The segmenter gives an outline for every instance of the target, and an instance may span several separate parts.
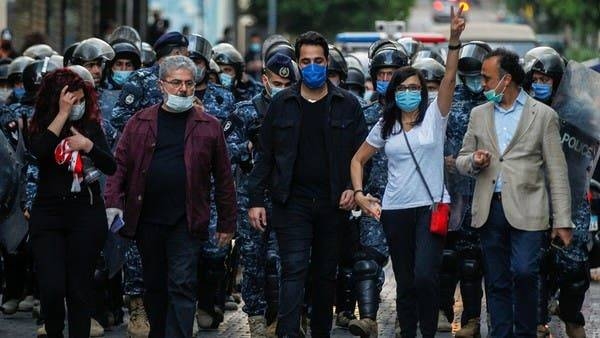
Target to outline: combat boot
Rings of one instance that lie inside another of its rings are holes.
[[[93,318],[91,318],[90,325],[90,337],[100,337],[104,336],[104,328]]]
[[[277,320],[276,320],[271,323],[271,324],[267,326],[265,333],[267,338],[277,338],[276,327],[277,329]]]
[[[142,297],[135,297],[130,299],[129,306],[129,312],[130,316],[128,325],[127,326],[127,333],[129,338],[147,338],[149,334],[150,328],[146,312],[144,307]]]
[[[18,303],[18,311],[25,312],[30,312],[33,310],[34,304],[34,299],[33,295],[27,295],[22,301]]]
[[[372,319],[368,318],[363,318],[361,319],[354,319],[349,322],[349,329],[351,333],[355,336],[366,338],[373,338],[378,337],[378,326],[376,321]]]
[[[447,318],[443,311],[439,311],[438,316],[437,327],[437,331],[440,332],[451,332],[452,330],[452,326],[450,322]]]
[[[18,309],[18,305],[19,301],[18,299],[9,299],[9,300],[2,304],[2,312],[6,315],[11,315],[16,313]]]
[[[472,318],[474,319],[469,319],[466,325],[462,326],[460,330],[459,330],[455,333],[455,337],[460,338],[478,338],[481,336],[480,333],[480,318]]]
[[[585,330],[583,326],[575,323],[565,322],[565,327],[566,333],[569,338],[586,338],[586,334]]]
[[[357,318],[354,315],[346,311],[342,311],[337,314],[335,324],[339,327],[344,328],[348,328],[350,321]]]
[[[248,317],[249,330],[250,332],[251,338],[265,338],[266,336],[266,321],[264,317],[265,316],[258,315],[256,316],[252,316]]]

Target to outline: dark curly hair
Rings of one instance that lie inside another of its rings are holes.
[[[494,57],[498,58],[499,73],[500,77],[504,76],[506,74],[510,74],[513,82],[520,86],[524,84],[525,78],[525,73],[522,67],[519,62],[520,60],[519,56],[515,53],[507,49],[503,48],[497,48],[488,54],[483,60],[487,60]]]
[[[418,108],[419,114],[413,125],[419,125],[424,119],[428,106],[428,92],[425,79],[420,71],[410,66],[406,66],[395,70],[389,83],[385,95],[385,105],[383,115],[382,138],[387,139],[392,134],[395,123],[401,121],[402,111],[397,106],[395,100],[396,88],[403,82],[410,77],[415,76],[419,78],[421,89],[421,100]]]
[[[97,94],[93,87],[82,79],[79,75],[68,69],[62,68],[49,73],[44,76],[37,95],[37,99],[35,105],[35,112],[29,127],[29,134],[33,135],[41,132],[47,128],[58,114],[60,95],[63,87],[68,85],[68,91],[73,92],[80,89],[84,91],[85,105],[85,112],[83,116],[80,120],[74,121],[67,120],[61,132],[61,137],[67,136],[71,126],[73,126],[83,133],[85,133],[85,125],[90,123],[96,123],[100,124],[101,118],[98,102]]]

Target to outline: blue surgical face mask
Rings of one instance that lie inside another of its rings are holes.
[[[397,91],[395,94],[395,101],[398,108],[404,112],[411,112],[417,109],[421,101],[421,91],[417,90],[407,90],[405,91]]]
[[[70,112],[69,119],[69,120],[74,121],[80,120],[83,116],[85,113],[85,101],[82,101],[81,103],[73,105]]]
[[[219,76],[220,81],[222,86],[228,88],[232,87],[233,83],[233,77],[225,73],[220,73]]]
[[[551,97],[552,91],[552,85],[548,84],[538,83],[533,83],[532,86],[533,93],[535,98],[541,100],[546,100]]]
[[[504,90],[505,92],[506,87],[506,85],[502,91],[503,92],[498,93],[495,91],[499,88],[498,87],[502,82],[505,76],[503,76],[500,80],[495,88],[484,92],[484,94],[487,100],[496,104],[498,104],[502,101]]]
[[[206,73],[206,69],[203,67],[196,66],[195,77],[195,82],[198,84],[202,83],[204,80]]]
[[[465,86],[469,89],[472,93],[477,94],[481,93],[483,90],[483,88],[481,80],[481,76],[465,76],[464,81]]]
[[[436,91],[429,91],[428,94],[428,104],[430,104],[437,98],[438,94],[438,92]]]
[[[251,43],[249,47],[250,51],[255,52],[260,52],[261,48],[261,44],[259,43]]]
[[[363,100],[364,99],[368,101],[370,101],[371,98],[373,94],[373,91],[371,90],[365,90],[365,92],[363,96]]]
[[[193,105],[194,95],[188,96],[180,96],[171,94],[167,94],[166,106],[172,111],[178,113],[184,112],[190,109]]]
[[[113,73],[112,78],[115,83],[121,86],[123,85],[129,76],[132,72],[133,71],[113,71]]]
[[[301,69],[302,77],[302,81],[308,88],[315,89],[321,88],[325,83],[327,79],[327,67],[319,64],[312,63]]]
[[[378,94],[384,95],[386,91],[389,84],[389,81],[377,80],[376,83],[376,90]]]
[[[18,88],[13,88],[13,92],[14,96],[18,99],[20,99],[24,96],[25,92],[25,90],[26,89],[17,87]]]

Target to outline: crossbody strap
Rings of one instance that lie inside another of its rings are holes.
[[[419,164],[415,156],[411,146],[409,142],[405,131],[403,129],[402,132],[406,143],[411,156],[416,167],[416,169],[422,181],[433,204],[435,205],[436,203],[429,187],[422,172]],[[442,185],[442,195],[440,199],[441,203],[443,199],[444,188],[443,190],[443,182]]]

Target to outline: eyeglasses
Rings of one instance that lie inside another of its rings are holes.
[[[169,81],[163,80],[162,82],[166,83],[172,86],[173,88],[178,89],[180,89],[185,83],[186,88],[194,88],[195,86],[195,82],[191,80],[185,81],[184,81],[176,79],[174,80]]]
[[[408,86],[400,85],[396,87],[396,91],[421,91],[421,86],[417,85],[410,85]]]

